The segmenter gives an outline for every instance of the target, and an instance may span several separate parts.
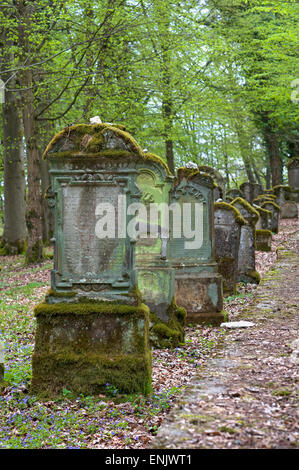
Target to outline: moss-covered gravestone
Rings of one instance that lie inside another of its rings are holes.
[[[225,294],[235,294],[236,292],[237,275],[238,267],[238,257],[240,241],[241,227],[247,223],[235,206],[222,202],[214,204],[215,239],[215,255],[219,270],[219,272],[223,278],[223,290]]]
[[[269,211],[255,204],[253,204],[253,206],[259,214],[260,217],[259,218],[256,224],[256,230],[270,230],[271,228],[271,219],[272,215],[271,211]]]
[[[140,209],[139,217],[140,229],[140,235],[136,244],[136,259],[138,286],[143,299],[150,309],[150,341],[156,347],[175,347],[184,340],[185,334],[184,326],[186,313],[184,309],[177,307],[175,300],[175,271],[167,257],[167,246],[170,232],[166,232],[166,220],[163,214],[167,211],[170,201],[170,193],[172,189],[174,177],[170,173],[168,167],[160,158],[152,154],[147,154],[147,159],[138,163],[137,167],[138,171],[137,184],[142,193],[141,200],[143,205]]]
[[[213,191],[214,185],[212,177],[207,174],[185,168],[179,168],[171,200],[181,215],[176,227],[176,233],[172,233],[168,248],[169,257],[175,270],[175,296],[178,304],[187,310],[187,323],[199,323],[218,324],[222,322],[224,318],[222,307],[223,303],[222,292],[222,278],[219,274],[214,251],[214,204]]]
[[[251,204],[253,202],[254,196],[254,184],[247,181],[240,185],[240,189],[242,194],[242,198],[243,198],[248,202]]]
[[[290,160],[287,165],[288,171],[288,175],[289,185],[291,189],[291,193],[290,196],[292,200],[298,203],[299,201],[299,157],[295,157]]]
[[[201,172],[209,174],[213,179],[215,184],[213,189],[214,201],[216,201],[219,199],[223,199],[224,201],[226,194],[226,185],[225,180],[221,174],[218,170],[212,167],[204,165],[200,165],[202,166],[198,166],[198,170]]]
[[[266,202],[261,203],[261,207],[271,212],[270,228],[269,228],[273,233],[277,234],[279,230],[279,225],[280,207],[274,202],[268,201],[264,201]]]
[[[275,192],[276,198],[275,202],[279,205],[280,209],[280,219],[298,218],[298,210],[296,202],[290,200],[291,196],[291,188],[286,185],[278,185],[272,188]]]
[[[241,198],[236,198],[231,204],[238,209],[245,220],[246,220],[247,224],[243,225],[241,231],[240,243],[238,261],[238,281],[249,283],[258,283],[260,280],[260,276],[255,267],[255,226],[259,218],[259,214],[254,207],[249,204],[248,202]]]
[[[242,197],[242,191],[236,188],[231,188],[226,191],[226,201],[229,197],[232,201],[233,200],[238,197]]]
[[[151,353],[149,343],[149,308],[141,302],[138,292],[135,256],[136,252],[136,238],[129,236],[126,228],[135,215],[127,212],[129,205],[141,201],[142,194],[137,184],[138,164],[145,162],[149,159],[130,135],[122,127],[105,124],[82,125],[65,128],[49,144],[44,155],[50,165],[51,186],[46,195],[54,212],[55,227],[54,242],[54,266],[51,279],[51,288],[44,302],[35,308],[37,324],[33,362],[32,392],[48,396],[59,394],[65,388],[76,393],[95,394],[105,391],[107,381],[122,393],[140,392],[146,394],[151,390]]]
[[[256,238],[255,242],[256,246],[256,250],[261,251],[267,251],[265,252],[271,251],[272,233],[270,230],[257,229],[256,232]]]

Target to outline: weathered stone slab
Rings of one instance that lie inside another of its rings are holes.
[[[215,256],[219,271],[223,278],[223,291],[227,294],[235,294],[236,290],[238,263],[238,256],[240,240],[241,230],[242,225],[246,224],[245,220],[234,206],[223,202],[219,202],[214,204],[214,218],[215,240]]]
[[[256,229],[256,250],[261,251],[271,251],[272,234],[273,233],[269,230],[258,229],[257,231]]]
[[[277,234],[279,230],[279,222],[280,210],[279,206],[275,203],[270,201],[268,201],[261,203],[261,207],[265,209],[270,211],[272,214],[270,224],[270,229],[273,233]]]
[[[216,201],[220,198],[224,200],[226,196],[226,185],[225,180],[220,171],[212,167],[204,165],[201,165],[197,167],[200,172],[206,173],[212,177],[216,185],[213,190],[214,197],[214,201]]]
[[[242,193],[240,189],[236,188],[231,188],[226,191],[226,199],[229,198],[227,197],[232,198],[232,201],[233,200],[238,197],[242,197]]]
[[[223,319],[222,279],[218,272],[214,251],[214,233],[213,180],[209,175],[182,168],[179,170],[171,201],[178,204],[181,209],[181,213],[184,214],[184,204],[190,204],[191,210],[188,220],[181,218],[181,231],[182,235],[187,225],[194,228],[196,236],[189,247],[185,236],[174,238],[172,233],[169,245],[169,254],[172,265],[175,269],[175,293],[177,304],[187,309],[187,322],[219,324]]]
[[[138,392],[148,394],[151,388],[151,351],[149,343],[149,308],[142,303],[137,284],[136,257],[136,238],[134,230],[129,232],[129,225],[135,226],[134,213],[128,208],[141,201],[142,192],[137,184],[138,163],[157,160],[146,155],[131,136],[122,127],[105,124],[71,126],[53,138],[44,153],[50,164],[51,186],[47,196],[54,213],[55,226],[54,235],[54,267],[51,280],[51,289],[46,297],[45,302],[36,308],[37,328],[33,364],[32,391],[37,394],[54,395],[66,388],[76,393],[92,394],[103,392],[107,381],[124,393]]]
[[[299,157],[295,157],[288,162],[287,166],[288,170],[288,174],[289,186],[290,186],[292,190],[297,189],[299,189]]]
[[[257,211],[258,212],[260,217],[257,222],[256,225],[256,230],[267,230],[271,229],[271,222],[272,212],[265,209],[255,204],[253,204],[253,206]]]
[[[151,357],[149,345],[149,309],[144,305],[137,307],[132,306],[110,305],[98,303],[87,303],[65,304],[61,303],[56,305],[42,304],[36,307],[37,327],[35,342],[35,348],[32,362],[33,374],[31,392],[46,396],[60,395],[64,387],[78,394],[96,394],[105,392],[107,382],[116,387],[120,393],[149,393],[151,389]]]
[[[259,213],[248,202],[241,198],[236,198],[231,204],[238,209],[245,220],[246,220],[247,224],[243,225],[241,229],[241,233],[239,250],[238,261],[238,281],[243,282],[258,283],[260,279],[260,275],[255,268],[255,226],[259,218]]]
[[[167,245],[172,227],[163,216],[168,207],[174,178],[170,173],[166,165],[161,163],[159,157],[149,154],[157,160],[139,162],[137,166],[138,171],[137,184],[142,194],[141,200],[145,207],[146,211],[143,215],[139,214],[140,226],[143,232],[138,239],[136,245],[136,262],[138,287],[144,301],[150,307],[150,341],[156,347],[176,347],[179,343],[184,341],[184,329],[186,312],[177,307],[175,296],[175,271],[167,257]],[[150,220],[155,212],[157,217],[149,224],[144,219]],[[150,236],[151,231],[157,233],[155,238]]]

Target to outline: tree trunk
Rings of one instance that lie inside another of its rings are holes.
[[[6,254],[17,254],[25,250],[26,232],[25,213],[26,209],[25,196],[24,148],[23,147],[21,118],[18,111],[18,101],[15,93],[7,91],[5,97],[5,101],[2,112],[3,130],[4,158],[4,230],[2,240],[2,245]],[[11,79],[11,87],[15,87],[15,81]]]
[[[40,176],[39,151],[37,141],[37,128],[35,119],[34,104],[34,96],[31,88],[33,83],[31,70],[29,69],[24,72],[24,88],[28,89],[23,95],[23,114],[24,130],[26,142],[26,150],[28,174],[28,200],[26,217],[26,221],[28,233],[28,244],[26,256],[27,263],[32,263],[42,261],[42,210],[41,199]]]
[[[272,186],[274,186],[282,184],[282,162],[280,154],[280,150],[279,141],[276,133],[266,112],[260,116],[263,123],[263,134],[268,156],[269,161],[270,165],[272,180]]]

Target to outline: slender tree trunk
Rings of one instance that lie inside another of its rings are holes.
[[[24,130],[26,142],[26,150],[28,174],[28,200],[26,217],[26,221],[28,233],[28,244],[26,256],[27,263],[32,263],[41,261],[42,257],[42,208],[41,199],[40,176],[40,161],[38,145],[38,133],[35,119],[34,104],[34,96],[31,88],[33,83],[31,70],[29,69],[24,72],[24,88],[29,88],[23,95],[23,114]]]
[[[268,162],[266,169],[266,189],[270,189],[271,187],[271,171],[269,163]]]
[[[263,129],[263,133],[267,151],[269,161],[270,165],[272,180],[272,186],[280,185],[282,182],[282,162],[280,154],[280,150],[279,141],[277,135],[273,129],[270,120],[266,114],[262,115]]]
[[[2,245],[6,253],[17,254],[25,250],[26,232],[25,213],[26,209],[25,196],[24,149],[22,139],[22,128],[21,119],[18,107],[18,101],[16,93],[7,91],[5,97],[2,114],[3,130],[4,158],[4,230],[2,240]],[[11,79],[11,86],[15,88],[15,81]]]

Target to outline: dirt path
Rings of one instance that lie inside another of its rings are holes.
[[[230,330],[225,335],[217,357],[208,361],[200,373],[195,376],[182,397],[165,420],[152,444],[152,448],[221,448],[293,448],[299,446],[298,405],[298,383],[299,355],[294,352],[294,340],[298,339],[296,348],[299,349],[298,315],[299,295],[299,230],[286,243],[279,248],[277,261],[263,279],[255,294],[253,302],[234,320],[245,320],[254,322],[254,327]]]

